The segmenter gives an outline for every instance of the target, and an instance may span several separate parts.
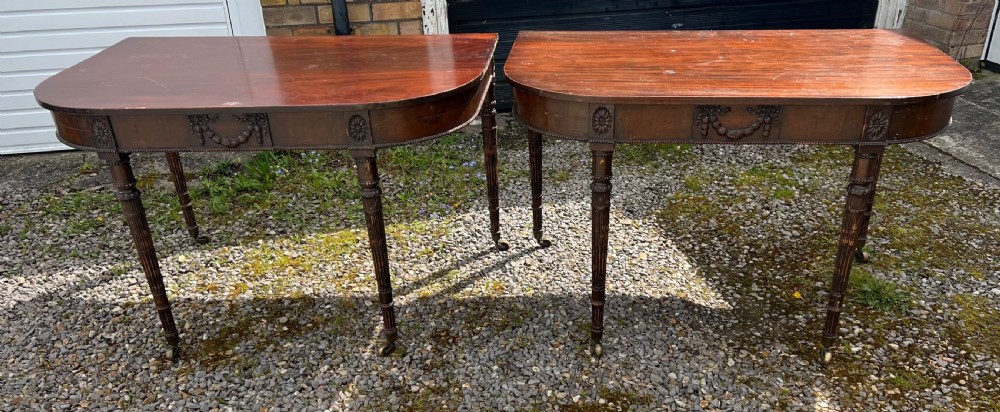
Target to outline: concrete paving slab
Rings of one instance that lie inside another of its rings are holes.
[[[957,99],[953,116],[953,123],[939,136],[925,141],[925,143],[1000,181],[1000,74],[986,72],[982,79],[976,80],[967,92]]]

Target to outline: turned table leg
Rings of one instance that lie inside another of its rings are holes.
[[[820,361],[827,365],[832,359],[832,350],[837,337],[840,317],[855,253],[858,247],[860,235],[863,233],[868,222],[866,215],[870,209],[874,195],[874,187],[884,147],[880,146],[857,146],[855,150],[855,157],[848,187],[842,227],[838,245],[825,325],[823,335]]]
[[[878,158],[875,165],[874,176],[870,184],[870,188],[871,194],[868,199],[866,210],[863,216],[863,220],[855,254],[855,259],[860,263],[869,263],[872,257],[863,249],[867,242],[867,238],[871,217],[873,214],[873,208],[878,178],[880,174],[880,168],[884,151],[877,153]]]
[[[529,131],[529,161],[531,180],[531,197],[532,201],[531,205],[532,213],[533,235],[540,247],[545,248],[549,247],[552,243],[548,240],[543,238],[542,221],[542,139],[542,134],[534,131]]]
[[[180,156],[175,152],[167,152],[165,155],[171,174],[180,207],[186,223],[186,228],[192,238],[199,244],[204,244],[208,243],[210,239],[206,236],[199,236],[199,229],[192,206],[192,201],[187,188],[186,181]]]
[[[131,166],[128,154],[110,153],[100,153],[99,156],[110,169],[111,174],[120,204],[128,226],[156,308],[169,348],[167,356],[175,362],[179,359],[180,350],[179,345],[179,333],[171,309],[171,304],[167,296],[146,216]]]
[[[609,227],[611,190],[612,164],[614,145],[609,143],[591,143],[590,147],[592,154],[592,181],[591,185],[592,195],[592,312],[591,339],[592,353],[598,357],[602,356],[603,348],[601,343],[604,327],[604,313]]]
[[[397,332],[387,251],[387,246],[382,209],[381,192],[375,154],[375,150],[350,150],[351,155],[355,160],[360,187],[377,286],[379,302],[383,321],[386,343],[379,351],[380,356],[388,356],[396,350]]]
[[[509,249],[509,245],[501,240],[499,224],[499,189],[497,165],[497,146],[496,105],[494,87],[492,82],[487,92],[486,100],[483,105],[481,114],[484,154],[484,164],[487,183],[487,193],[491,238],[498,250],[504,251]]]

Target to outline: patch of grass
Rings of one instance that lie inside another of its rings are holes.
[[[81,164],[78,170],[78,175],[87,175],[97,173],[98,169],[98,166],[88,160],[84,159]]]
[[[896,313],[905,311],[908,307],[909,295],[902,287],[895,283],[874,275],[867,268],[854,266],[849,283],[853,290],[850,294],[855,301],[876,310],[888,313]]]
[[[45,213],[58,215],[64,217],[69,217],[80,214],[89,214],[98,213],[107,214],[116,212],[120,214],[120,207],[114,195],[108,192],[96,191],[82,191],[70,193],[62,196],[48,196],[42,200],[42,208]]]
[[[224,225],[243,216],[270,217],[258,227],[261,233],[269,227],[286,227],[296,230],[341,227],[344,221],[355,222],[364,220],[361,197],[353,159],[344,151],[266,152],[257,154],[242,163],[222,163],[201,172],[201,184],[194,192],[196,207],[207,209],[212,220],[206,224]],[[457,133],[429,142],[386,149],[378,151],[377,160],[381,179],[383,212],[387,222],[440,216],[484,203],[485,181],[481,149],[469,135]]]
[[[692,151],[693,145],[687,144],[618,144],[616,148],[615,156],[618,160],[619,164],[631,166],[652,166],[669,165],[676,163],[687,161],[693,156]]]
[[[701,192],[703,188],[706,183],[705,177],[695,174],[688,174],[683,177],[684,186],[688,191],[696,193]]]
[[[564,182],[568,181],[572,178],[572,174],[569,170],[561,169],[556,169],[546,173],[546,180],[550,180],[556,182]]]
[[[234,308],[226,319],[235,319],[235,321],[221,327],[208,338],[200,341],[196,349],[188,354],[189,358],[207,368],[214,368],[219,365],[240,362],[244,359],[236,348],[251,349],[259,351],[280,346],[297,337],[312,331],[322,330],[326,328],[344,326],[347,322],[348,312],[355,308],[355,304],[347,300],[339,301],[333,311],[320,307],[321,300],[300,294],[278,299],[272,296],[255,298],[253,307],[236,314]]]
[[[262,245],[247,251],[244,256],[244,271],[247,279],[259,279],[269,275],[291,275],[311,273],[317,265],[338,261],[341,256],[351,253],[361,244],[362,234],[359,230],[343,230],[328,234],[319,234],[296,241],[292,239],[284,239],[272,244]]]
[[[503,280],[493,280],[486,283],[483,287],[485,292],[489,295],[494,296],[498,296],[503,294],[506,290],[506,285]]]
[[[889,379],[889,383],[899,389],[906,391],[920,391],[931,387],[935,384],[932,379],[922,374],[910,371],[891,369],[889,372],[895,375]]]
[[[698,231],[721,231],[727,234],[735,236],[741,232],[739,223],[732,220],[726,212],[725,206],[729,201],[708,197],[703,195],[678,192],[669,196],[661,209],[657,211],[657,217],[662,222],[670,221],[683,222],[684,228],[693,228]]]
[[[630,410],[652,403],[654,399],[652,396],[638,393],[612,389],[602,385],[598,390],[600,398],[605,399],[606,403],[602,404],[598,402],[590,402],[566,405],[560,405],[558,410],[569,412],[594,412],[607,411]]]
[[[958,294],[953,297],[954,302],[959,308],[957,315],[960,322],[949,324],[950,336],[964,342],[975,352],[1000,358],[1000,310],[995,307],[992,299],[980,295]]]
[[[781,199],[785,199],[793,197],[795,192],[793,188],[800,184],[793,177],[794,173],[791,169],[782,167],[777,167],[755,166],[736,176],[733,181],[737,188],[742,191],[751,191],[761,193],[765,196]]]

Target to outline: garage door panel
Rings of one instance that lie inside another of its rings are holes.
[[[0,98],[0,111],[21,110],[30,108],[39,107],[31,91],[27,91],[14,94],[3,94]]]
[[[63,0],[34,0],[30,1],[20,0],[0,0],[0,10],[4,13],[38,11],[67,10],[72,10],[92,8],[127,7],[157,6],[168,5],[201,4],[218,4],[219,0],[93,0],[70,2]]]
[[[0,0],[0,154],[22,153],[66,149],[56,138],[51,114],[37,105],[32,90],[46,78],[87,58],[128,37],[197,36],[231,36],[234,32],[249,35],[264,35],[263,22],[245,14],[260,11],[260,0]],[[243,12],[230,18],[228,5]]]
[[[72,53],[84,49],[102,49],[128,37],[137,36],[149,37],[168,36],[229,36],[229,28],[225,23],[217,22],[205,24],[177,24],[165,26],[149,27],[135,27],[95,30],[84,34],[65,32],[41,32],[28,36],[13,37],[5,39],[0,49],[0,53],[24,53],[28,55],[37,55],[47,51]]]
[[[75,51],[66,53],[52,54],[17,55],[9,56],[0,53],[0,72],[7,74],[12,74],[16,72],[44,70],[59,69],[65,69],[97,53],[100,49],[84,49],[78,52]]]
[[[58,142],[55,136],[56,131],[54,127],[40,127],[34,129],[11,132],[0,131],[0,140],[3,144],[0,147],[0,152],[6,154],[25,153],[68,149],[68,147]]]
[[[0,77],[0,90],[3,90],[5,93],[10,92],[16,92],[31,91],[42,81],[53,75],[56,71],[51,72],[41,72],[37,74],[31,74],[16,76],[5,77]]]
[[[8,131],[17,129],[32,128],[36,128],[40,125],[44,125],[52,121],[52,117],[49,111],[38,107],[37,110],[27,110],[8,113],[0,113],[0,130]]]
[[[6,34],[25,32],[60,30],[70,31],[77,30],[84,32],[90,28],[132,27],[141,22],[142,26],[203,23],[226,23],[225,7],[218,5],[186,5],[178,7],[133,8],[123,9],[98,10],[70,13],[39,13],[6,15],[0,16],[0,26]]]

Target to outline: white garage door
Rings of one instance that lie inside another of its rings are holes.
[[[0,0],[0,154],[6,154],[69,149],[57,141],[50,113],[39,107],[33,98],[33,90],[42,80],[78,62],[127,37],[134,36],[208,36],[265,35],[259,0]]]

